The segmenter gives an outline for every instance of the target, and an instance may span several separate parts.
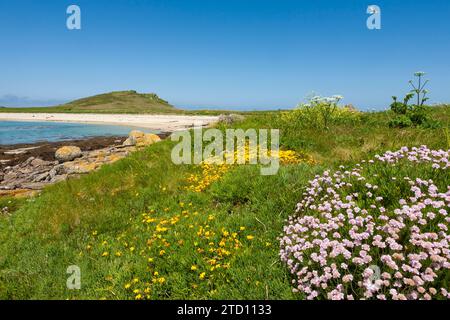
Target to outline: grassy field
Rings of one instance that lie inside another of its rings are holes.
[[[163,141],[114,164],[102,167],[98,172],[49,187],[38,197],[26,200],[0,199],[0,206],[10,206],[10,214],[0,217],[0,299],[297,299],[303,296],[292,294],[290,273],[279,257],[279,237],[286,219],[292,214],[308,181],[327,168],[333,169],[342,164],[350,165],[384,151],[426,144],[430,149],[450,149],[450,106],[432,108],[432,117],[440,121],[441,126],[434,128],[415,127],[402,129],[390,128],[386,124],[392,115],[388,112],[365,113],[356,121],[334,123],[326,129],[309,128],[284,119],[280,112],[249,114],[243,122],[233,124],[234,128],[281,128],[281,148],[313,157],[314,162],[283,165],[276,176],[261,176],[258,166],[246,165],[223,168],[203,168],[199,166],[174,165],[169,158],[174,142]],[[81,267],[82,290],[67,290],[66,285],[66,270],[71,264]],[[201,192],[191,191],[201,183]],[[440,181],[441,185],[450,184],[448,180]]]

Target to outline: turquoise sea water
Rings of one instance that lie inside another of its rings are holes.
[[[49,142],[80,139],[98,136],[127,136],[131,130],[136,129],[146,132],[156,132],[151,130],[133,127],[108,125],[100,125],[73,123],[45,122],[29,122],[7,121],[0,121],[0,145],[4,145],[28,143],[32,143],[44,141],[51,141]]]

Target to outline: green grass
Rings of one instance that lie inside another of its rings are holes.
[[[170,153],[174,144],[170,141],[163,141],[114,164],[102,167],[98,172],[49,187],[39,197],[19,203],[12,217],[0,217],[0,299],[133,299],[137,294],[131,290],[151,288],[148,294],[151,299],[294,299],[290,286],[290,276],[278,256],[278,240],[284,221],[293,211],[308,180],[326,168],[332,168],[342,163],[352,163],[389,149],[426,144],[433,148],[448,148],[449,106],[433,109],[433,118],[441,120],[442,127],[434,129],[391,129],[387,127],[388,113],[367,113],[359,123],[336,124],[322,132],[302,128],[296,124],[283,122],[277,112],[253,113],[243,122],[233,125],[240,128],[281,128],[281,148],[305,152],[313,156],[319,163],[313,166],[304,164],[283,166],[276,176],[261,176],[257,166],[240,166],[232,169],[201,194],[185,190],[188,175],[200,172],[198,167],[185,165],[177,166],[170,161]],[[224,231],[234,232],[241,245],[222,261],[230,268],[211,272],[208,262],[214,255],[208,253],[209,241],[217,249]],[[82,273],[82,289],[77,291],[66,290],[66,268],[71,265],[79,265]],[[178,215],[181,219],[164,231],[156,232],[156,223],[165,220],[169,221]],[[207,226],[215,234],[208,240],[197,235],[198,228]],[[143,223],[143,212],[154,218],[157,222]],[[161,239],[153,239],[156,234],[161,234]],[[147,242],[152,238],[154,242],[148,247]],[[199,277],[202,272],[206,273],[203,280]],[[166,250],[165,254],[160,256],[160,250]],[[197,266],[198,270],[191,270],[192,265]],[[114,255],[121,251],[120,258]],[[206,250],[202,254],[197,248]],[[124,288],[130,282],[131,288]]]

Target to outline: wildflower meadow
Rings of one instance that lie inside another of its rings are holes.
[[[0,199],[0,205],[9,207],[8,214],[0,216],[0,297],[6,299],[96,299],[119,300],[210,299],[314,299],[443,300],[449,298],[450,262],[449,208],[450,201],[449,148],[448,124],[450,117],[449,106],[430,107],[428,117],[441,125],[428,126],[393,127],[388,124],[396,112],[360,112],[348,106],[338,106],[340,96],[331,99],[317,98],[311,105],[290,111],[249,113],[234,123],[218,123],[215,129],[280,129],[280,150],[273,154],[279,161],[279,169],[275,175],[261,175],[262,164],[254,163],[260,148],[238,150],[226,156],[237,159],[239,151],[244,151],[244,162],[217,163],[211,158],[199,164],[176,164],[170,159],[175,143],[167,139],[138,151],[93,173],[48,187],[38,196],[28,199]],[[66,284],[68,266],[75,266],[81,276],[79,289],[70,289]],[[316,125],[304,119],[317,119]]]

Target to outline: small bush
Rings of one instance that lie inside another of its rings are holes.
[[[414,74],[418,79],[416,86],[413,81],[409,81],[413,89],[413,90],[406,95],[402,102],[398,101],[396,96],[393,97],[393,102],[390,106],[390,108],[393,112],[395,116],[388,123],[390,127],[401,128],[414,126],[435,127],[439,125],[436,121],[431,120],[429,116],[429,107],[424,104],[430,98],[426,97],[428,90],[424,89],[429,80],[422,82],[422,77],[425,73],[421,72],[417,72]],[[410,100],[415,97],[417,98],[417,104],[409,104]]]
[[[389,121],[389,126],[393,128],[403,128],[410,127],[414,124],[413,123],[409,117],[405,115],[399,115]]]
[[[297,108],[290,112],[283,114],[282,118],[285,123],[292,125],[296,125],[303,128],[329,129],[331,125],[336,124],[351,123],[360,122],[360,112],[350,105],[344,106],[337,105],[342,98],[341,96],[334,96],[330,98],[325,98],[317,96],[312,98],[308,104],[300,104]]]

